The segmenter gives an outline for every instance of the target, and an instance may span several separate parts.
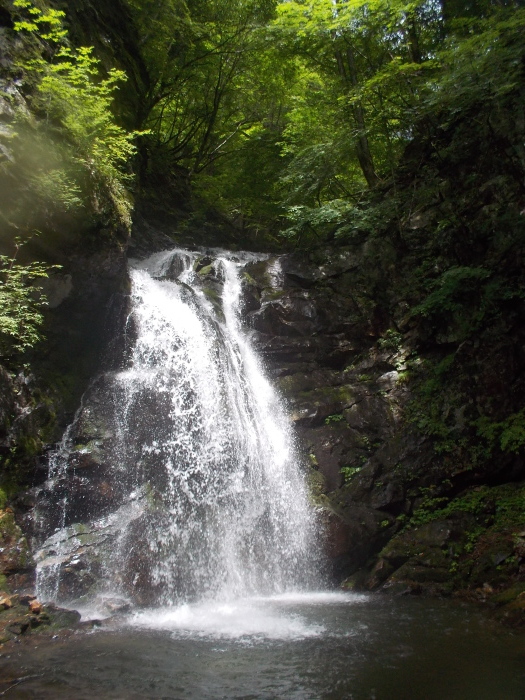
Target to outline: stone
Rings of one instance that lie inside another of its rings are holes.
[[[111,599],[112,598],[104,600],[103,605],[104,610],[111,615],[126,613],[130,611],[132,606],[129,601],[117,598]]]
[[[36,596],[34,594],[28,593],[21,593],[19,599],[20,603],[24,605],[30,605],[31,602],[36,600]]]
[[[90,630],[103,627],[103,621],[98,619],[91,619],[89,620],[83,620],[78,623],[78,628],[81,629]]]
[[[19,636],[25,634],[29,628],[30,624],[29,619],[26,618],[22,619],[16,620],[9,624],[5,629],[12,634]]]
[[[73,289],[72,274],[60,274],[56,273],[42,279],[39,284],[42,288],[47,298],[49,308],[53,309],[58,307],[71,293]]]
[[[500,565],[502,563],[511,556],[512,552],[501,552],[501,551],[491,555],[492,563],[496,566]]]
[[[47,605],[46,608],[48,612],[50,619],[52,625],[59,628],[76,628],[81,619],[81,615],[78,611],[62,608],[52,605]]]
[[[17,603],[14,599],[14,597],[4,593],[0,593],[0,609],[2,609],[6,610],[11,608]]]
[[[17,574],[24,573],[32,567],[33,561],[30,549],[26,538],[23,534],[21,528],[16,524],[13,513],[11,509],[0,511],[0,574],[11,577]]]
[[[35,599],[29,602],[29,608],[30,612],[34,615],[39,615],[42,611],[43,607],[42,603]]]
[[[333,570],[336,577],[348,571],[347,576],[356,571],[365,563],[372,553],[381,549],[388,539],[386,523],[390,524],[390,520],[383,515],[372,509],[357,503],[348,503],[345,509],[325,508],[323,512],[323,518],[325,537],[325,551],[333,563]]]

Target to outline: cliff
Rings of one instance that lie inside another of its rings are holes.
[[[375,187],[325,241],[252,265],[245,278],[245,309],[255,342],[287,400],[310,472],[312,491],[323,510],[334,577],[348,587],[446,595],[458,592],[499,605],[511,622],[521,620],[525,587],[524,342],[524,139],[523,89],[519,84],[498,97],[422,123],[394,176]],[[3,250],[9,252],[13,236],[38,228],[42,233],[25,248],[27,257],[62,266],[46,280],[45,340],[23,357],[8,357],[0,371],[0,446],[2,486],[20,525],[34,501],[21,491],[45,479],[46,454],[71,419],[90,380],[119,357],[119,329],[126,310],[126,249],[138,255],[168,246],[172,240],[188,245],[230,244],[243,247],[242,235],[216,210],[207,217],[205,232],[197,235],[195,225],[176,228],[192,214],[186,173],[144,172],[136,161],[135,227],[132,233],[107,189],[96,186],[78,210],[51,206],[52,192],[40,190],[30,176],[35,167],[32,153],[13,150],[17,112],[31,112],[30,89],[14,63],[28,48],[13,37],[10,3],[1,3],[4,95],[0,99],[1,115]],[[121,121],[134,126],[136,98],[148,82],[131,21],[120,5],[105,9],[97,2],[71,2],[71,37],[95,45],[107,69],[116,62],[131,78],[118,103]],[[1,563],[14,588],[30,584],[33,567],[10,510],[2,536],[19,552]],[[156,188],[160,184],[176,195],[164,211]],[[39,154],[48,164],[59,156],[44,149]]]
[[[446,129],[436,128],[428,141],[422,138],[408,149],[397,182],[376,192],[353,221],[343,244],[285,255],[249,270],[247,308],[255,338],[285,396],[310,463],[318,502],[327,508],[327,532],[335,573],[347,587],[400,593],[457,594],[508,606],[500,614],[515,623],[522,620],[524,582],[525,490],[523,399],[524,363],[523,306],[523,159],[519,144],[523,127],[521,89],[510,95],[503,111],[488,103],[480,108],[475,124],[463,116]]]

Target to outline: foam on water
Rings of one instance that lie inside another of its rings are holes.
[[[339,592],[312,592],[308,593],[293,593],[264,597],[255,597],[226,601],[210,601],[138,612],[128,618],[126,624],[135,628],[171,631],[176,637],[186,637],[226,639],[244,642],[262,640],[299,640],[335,634],[323,624],[311,620],[311,607],[340,605],[348,606],[369,601],[368,595]],[[346,630],[344,637],[351,631]]]
[[[369,595],[342,591],[309,591],[307,592],[290,592],[271,596],[265,599],[278,603],[284,603],[287,605],[319,605],[348,604],[363,603],[369,601]]]

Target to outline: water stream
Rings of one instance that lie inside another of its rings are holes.
[[[285,411],[251,346],[242,321],[242,269],[251,256],[218,254],[205,259],[202,253],[170,250],[133,265],[131,305],[127,327],[128,357],[122,369],[96,378],[50,464],[50,471],[36,515],[42,534],[38,568],[39,597],[79,608],[85,617],[107,617],[106,627],[63,640],[59,633],[55,640],[0,657],[0,694],[15,698],[94,698],[121,700],[275,700],[521,700],[525,695],[524,639],[493,627],[475,610],[451,601],[431,601],[323,591],[315,511],[311,507]]]
[[[155,255],[133,266],[129,333],[131,337],[129,362],[123,370],[107,375],[80,412],[51,461],[48,490],[57,494],[53,515],[57,530],[41,549],[38,570],[38,595],[44,600],[67,602],[67,577],[88,546],[97,553],[85,567],[99,580],[81,596],[80,605],[96,605],[96,599],[115,595],[139,604],[170,606],[201,600],[228,601],[256,595],[273,595],[320,586],[316,522],[295,451],[289,421],[242,327],[242,268],[254,255],[217,255],[202,262],[202,254],[176,250]],[[82,475],[78,460],[98,452],[97,479],[105,472],[104,489],[114,494],[111,512],[77,522],[67,492],[67,482],[72,473]],[[85,441],[86,423],[100,421],[103,416],[102,439]],[[98,533],[104,542],[97,547],[89,538]]]
[[[10,657],[0,656],[0,693],[21,678],[25,680],[5,694],[18,700],[99,700],[522,700],[525,695],[525,646],[522,638],[495,628],[476,610],[448,601],[325,593],[286,595],[222,605],[222,610],[212,610],[213,603],[147,619],[146,614],[138,620],[139,626],[122,625],[113,630],[102,630],[11,652]]]

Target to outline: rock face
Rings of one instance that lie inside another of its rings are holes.
[[[8,508],[0,511],[0,592],[7,587],[13,589],[24,589],[32,586],[34,582],[34,561],[26,538],[20,527],[16,523],[12,509]]]
[[[398,593],[449,594],[466,588],[476,598],[493,602],[504,619],[521,625],[523,582],[525,578],[525,474],[520,451],[498,452],[475,440],[471,409],[480,405],[488,382],[508,352],[510,340],[484,353],[467,343],[442,348],[428,342],[427,328],[403,317],[404,302],[382,286],[392,271],[392,252],[388,246],[378,251],[366,245],[285,255],[249,264],[244,270],[244,319],[269,371],[285,397],[311,481],[311,489],[324,521],[325,547],[335,578],[349,587]],[[114,453],[115,434],[110,430],[112,405],[108,399],[107,372],[92,381],[69,437],[74,446],[51,488],[62,489],[69,499],[65,536],[60,543],[52,536],[60,515],[47,501],[45,483],[20,499],[20,506],[29,509],[38,496],[40,532],[50,536],[44,546],[45,566],[61,566],[62,598],[86,595],[103,572],[100,562],[116,543],[117,531],[106,518],[121,500],[126,483],[109,477],[108,454]],[[457,393],[444,381],[439,418],[448,428],[443,433],[428,386],[430,367],[440,367],[452,351],[459,368]],[[155,493],[162,493],[163,483],[157,483],[152,493],[139,494],[127,513],[116,513],[130,520],[130,530],[160,527],[155,520]],[[1,394],[0,411],[7,417],[31,394],[24,380],[3,372],[0,379],[9,390]],[[128,580],[123,572],[122,586],[138,604],[149,605],[155,584],[146,577]],[[217,280],[205,254],[196,269],[210,303],[217,299]],[[16,589],[26,585],[31,575],[30,562],[19,562],[4,571]],[[509,383],[522,371],[521,359],[504,368]],[[468,382],[467,374],[475,356],[479,367],[478,383]],[[161,397],[151,397],[148,415],[163,410]],[[22,539],[18,529],[8,561],[15,561]],[[140,571],[141,545],[137,536],[134,568]],[[503,597],[502,588],[512,583],[515,597]],[[89,519],[99,522],[89,531],[79,523]],[[106,366],[123,352],[118,343]],[[21,417],[41,414],[19,411]],[[116,316],[116,325],[123,326],[122,316]],[[126,308],[122,295],[117,308]]]
[[[104,366],[110,366],[120,353],[108,333],[109,329],[122,327],[121,315],[125,308],[126,265],[122,250],[119,255],[106,256],[101,253],[92,260],[78,258],[70,260],[68,277],[71,290],[63,297],[64,285],[60,285],[62,299],[54,297],[55,307],[48,312],[46,350],[33,358],[30,371],[26,369],[16,374],[0,366],[0,471],[4,488],[0,490],[0,506],[7,495],[15,510],[0,511],[0,590],[22,591],[33,588],[35,581],[35,564],[28,542],[38,525],[34,520],[33,509],[37,495],[46,488],[39,485],[24,493],[19,491],[20,487],[43,482],[48,470],[47,451],[53,447],[73,415],[91,377]],[[104,477],[98,447],[105,436],[99,432],[91,440],[89,454],[79,435],[78,450],[72,457],[71,479],[62,478],[63,491],[75,502],[79,513],[104,513],[112,504],[114,496]],[[84,588],[90,575],[89,570],[79,572],[73,567],[70,577],[76,588],[82,588],[76,579],[83,576]],[[55,512],[48,524],[52,530],[59,525]],[[97,277],[97,270],[103,269],[103,279]],[[101,354],[105,346],[106,356]]]
[[[310,464],[317,501],[325,515],[326,549],[338,579],[347,578],[347,586],[403,592],[445,594],[461,588],[475,588],[490,580],[496,585],[525,577],[524,554],[516,543],[520,529],[525,530],[522,507],[524,468],[520,457],[500,454],[498,461],[477,459],[466,463],[464,447],[473,439],[470,406],[483,402],[476,385],[470,384],[471,399],[443,382],[446,405],[443,414],[451,447],[429,425],[435,407],[425,403],[426,367],[435,366],[453,346],[447,345],[444,352],[428,344],[428,329],[402,317],[407,304],[397,296],[393,268],[396,257],[387,243],[375,251],[365,245],[285,255],[246,268],[245,309],[254,340],[287,400],[306,459]],[[491,372],[490,364],[472,347],[483,376]],[[465,344],[454,349],[459,362],[469,351]],[[524,369],[513,364],[514,377]]]
[[[11,3],[0,2],[1,73],[0,114],[0,253],[22,265],[36,261],[50,267],[50,276],[39,281],[48,303],[44,310],[43,341],[21,354],[3,337],[0,374],[0,487],[11,497],[25,485],[43,479],[38,456],[58,440],[71,419],[89,382],[104,364],[111,363],[113,351],[107,331],[122,326],[120,317],[124,311],[127,288],[126,248],[129,235],[129,222],[120,213],[108,190],[87,190],[67,204],[60,197],[69,190],[65,183],[48,188],[46,178],[65,171],[68,156],[60,156],[67,143],[42,130],[41,116],[31,99],[34,88],[22,67],[31,52],[27,37],[13,30],[17,12]],[[72,3],[76,12],[86,12],[88,3]],[[88,24],[84,13],[83,26]]]
[[[340,576],[356,570],[389,539],[397,515],[403,512],[407,495],[402,479],[390,471],[400,455],[420,451],[420,446],[400,438],[403,407],[406,400],[406,387],[401,370],[408,350],[378,348],[375,342],[384,327],[384,311],[372,298],[364,283],[367,262],[362,250],[349,249],[325,250],[310,255],[290,254],[248,267],[246,273],[246,298],[247,322],[253,330],[253,339],[285,396],[305,454],[317,476],[318,496],[326,511],[327,550],[334,563],[334,571]]]
[[[54,308],[46,309],[45,339],[28,358],[28,365],[16,372],[0,365],[0,472],[7,495],[12,496],[22,487],[43,481],[47,474],[46,452],[58,441],[77,409],[82,395],[95,375],[106,367],[112,367],[123,351],[119,344],[122,336],[115,329],[123,328],[126,308],[127,274],[126,260],[123,247],[115,242],[105,250],[100,248],[91,253],[81,254],[73,248],[67,256],[63,255],[63,273],[46,281],[46,291]],[[17,498],[13,503],[21,515],[33,506],[31,494]]]

